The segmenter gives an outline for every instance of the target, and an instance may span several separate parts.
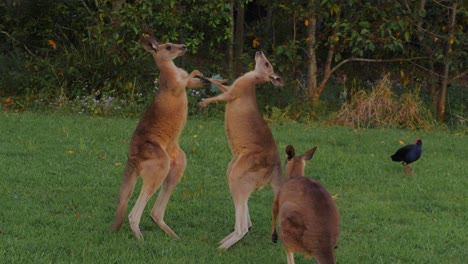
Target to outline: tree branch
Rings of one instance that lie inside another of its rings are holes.
[[[34,57],[36,57],[36,55],[30,51],[26,45],[17,40],[13,37],[7,32],[3,31],[0,31],[0,33],[4,34],[15,42],[24,46],[25,50]]]
[[[431,74],[432,75],[433,75],[439,78],[443,78],[443,76],[435,72],[420,65],[412,62],[410,61],[411,64]]]
[[[408,61],[410,62],[415,60],[430,59],[430,57],[421,57],[407,58],[387,59],[375,59],[359,58],[351,57],[349,58],[344,60],[339,63],[334,67],[331,70],[331,74],[344,64],[350,62],[356,61],[365,62],[397,62]]]
[[[452,78],[451,77],[451,81],[453,81],[462,77],[468,74],[468,70],[465,70],[465,71],[457,75]]]

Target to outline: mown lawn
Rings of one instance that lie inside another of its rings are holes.
[[[146,240],[137,241],[126,222],[120,231],[113,233],[108,231],[112,222],[126,157],[128,142],[138,120],[90,117],[73,115],[0,112],[0,263],[262,263],[287,263],[281,245],[270,242],[270,229],[272,193],[269,187],[253,194],[249,204],[253,226],[250,233],[240,242],[226,251],[217,250],[217,242],[231,232],[234,224],[234,210],[226,180],[225,171],[230,158],[222,120],[204,121],[194,118],[188,121],[181,140],[181,145],[187,155],[188,164],[184,177],[171,198],[166,213],[166,221],[182,239],[178,240],[171,239],[152,222],[148,214],[156,198],[149,202],[140,225]],[[315,145],[319,148],[306,168],[307,174],[320,180],[332,194],[338,194],[337,204],[341,215],[341,236],[337,253],[338,263],[466,263],[468,256],[468,188],[467,137],[446,131],[427,132],[390,129],[356,130],[337,127],[306,126],[294,123],[271,126],[282,157],[286,146],[292,143],[299,153]],[[400,146],[399,141],[411,143],[417,138],[423,139],[423,156],[414,165],[415,175],[405,176],[402,164],[391,162],[389,156]],[[129,206],[132,207],[141,185],[139,181]],[[296,254],[296,264],[311,262]]]

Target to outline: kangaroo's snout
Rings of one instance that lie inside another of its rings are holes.
[[[255,60],[262,59],[260,58],[265,58],[266,60],[264,53],[261,51],[257,51],[255,55]]]
[[[184,52],[187,51],[187,46],[186,45],[182,45],[181,48]]]

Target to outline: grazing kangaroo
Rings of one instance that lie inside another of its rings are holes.
[[[230,188],[235,208],[235,224],[234,231],[220,242],[220,249],[227,249],[245,236],[252,224],[250,218],[248,208],[248,199],[253,191],[262,187],[269,182],[275,194],[279,191],[282,179],[281,163],[278,151],[271,132],[263,118],[256,101],[256,85],[270,82],[275,85],[283,86],[283,79],[274,73],[272,66],[262,52],[257,52],[255,56],[255,69],[236,79],[230,87],[226,87],[216,80],[207,80],[219,88],[223,93],[217,96],[206,99],[199,103],[199,107],[205,107],[210,103],[220,101],[226,101],[225,126],[227,136],[233,157],[228,166],[227,173]]]
[[[273,242],[276,242],[278,237],[276,231],[276,220],[279,214],[280,235],[287,255],[287,264],[294,264],[294,252],[301,252],[307,257],[314,257],[318,264],[335,264],[334,249],[337,244],[339,236],[339,214],[336,206],[332,198],[329,193],[322,184],[317,181],[304,176],[304,171],[305,161],[310,160],[314,154],[316,146],[302,155],[296,157],[294,148],[290,145],[286,149],[287,156],[286,169],[286,181],[281,188],[279,193],[274,202],[273,207],[272,236]]]
[[[137,239],[143,239],[139,226],[142,213],[149,199],[162,184],[162,188],[151,212],[152,219],[171,237],[179,238],[174,232],[164,221],[165,210],[169,199],[173,191],[180,180],[186,166],[186,159],[185,154],[178,145],[178,140],[187,118],[187,97],[185,89],[198,87],[206,82],[194,77],[203,75],[196,69],[189,74],[184,70],[176,66],[173,61],[177,57],[184,55],[187,49],[185,45],[169,43],[159,44],[154,37],[148,37],[142,40],[141,44],[147,51],[152,53],[154,59],[160,71],[160,87],[152,103],[140,120],[130,142],[128,158],[119,194],[118,204],[113,225],[110,230],[118,230],[123,224],[127,206],[135,185],[138,175],[142,176],[143,185],[138,198],[128,217],[130,225]]]

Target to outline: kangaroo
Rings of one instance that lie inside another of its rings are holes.
[[[116,231],[122,226],[128,203],[133,191],[138,175],[142,177],[143,183],[141,191],[137,200],[128,217],[131,228],[138,240],[144,239],[138,225],[143,211],[149,199],[162,184],[163,186],[151,212],[151,217],[156,224],[171,237],[178,238],[176,234],[164,221],[165,210],[171,194],[182,177],[186,164],[185,154],[178,144],[178,140],[187,118],[187,97],[185,88],[197,88],[206,82],[194,76],[203,76],[197,69],[189,74],[184,70],[176,66],[173,61],[177,57],[184,55],[187,50],[186,45],[169,43],[159,44],[153,36],[143,38],[141,44],[145,50],[151,53],[160,71],[160,85],[159,90],[150,106],[141,118],[132,136],[129,148],[128,158],[120,190],[115,217],[111,230]]]
[[[201,108],[218,101],[226,101],[225,120],[225,128],[230,148],[233,156],[228,166],[227,173],[229,185],[235,208],[235,226],[233,232],[220,241],[219,249],[226,249],[236,243],[244,237],[252,225],[248,209],[248,199],[253,191],[262,187],[270,182],[275,195],[279,190],[282,180],[281,162],[277,148],[271,132],[263,118],[256,101],[256,85],[270,82],[278,87],[284,85],[282,78],[275,74],[272,66],[262,52],[257,52],[255,56],[255,69],[236,79],[232,85],[227,87],[215,80],[207,80],[220,89],[223,93],[217,96],[205,99],[198,104]]]
[[[286,164],[286,180],[281,188],[279,193],[276,197],[273,206],[272,239],[275,243],[278,237],[276,231],[276,220],[279,214],[280,235],[287,255],[287,264],[294,264],[294,252],[301,252],[307,257],[314,257],[318,264],[335,264],[334,252],[339,236],[339,214],[336,206],[332,198],[329,193],[322,184],[315,180],[304,177],[304,171],[305,161],[310,160],[313,156],[317,147],[313,148],[302,155],[296,157],[294,147],[290,145],[286,148],[287,159]]]

